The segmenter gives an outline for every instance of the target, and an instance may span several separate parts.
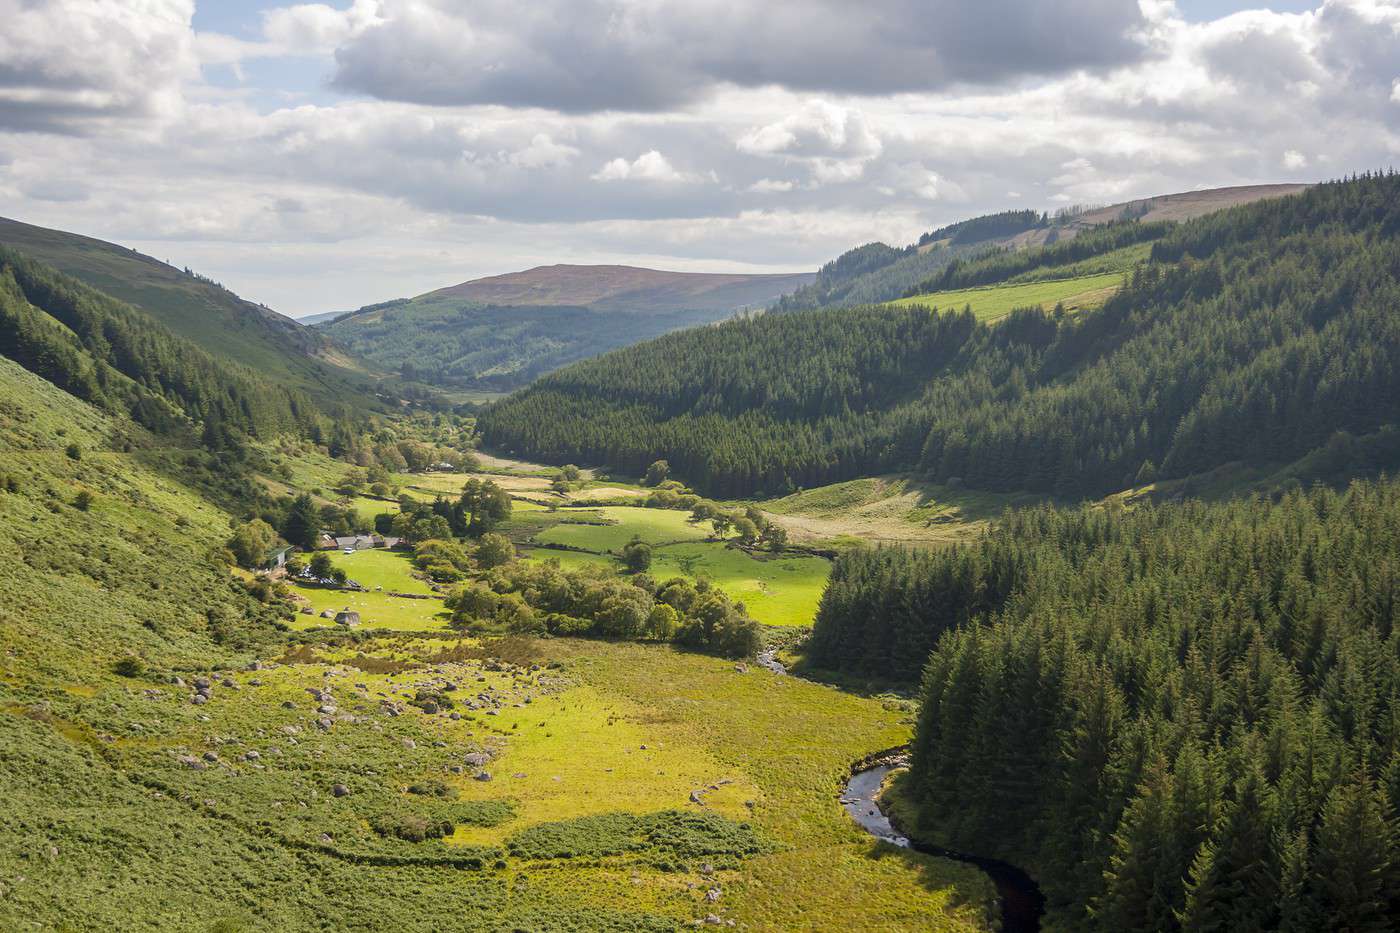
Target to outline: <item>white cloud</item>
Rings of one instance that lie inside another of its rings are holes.
[[[1283,154],[1282,163],[1285,168],[1291,171],[1297,170],[1306,167],[1308,163],[1306,156],[1302,153],[1295,149],[1289,149]]]
[[[509,159],[511,163],[524,168],[562,167],[571,163],[581,153],[578,148],[566,144],[555,142],[548,134],[540,133],[534,136],[528,146],[510,154]]]
[[[173,118],[181,103],[180,86],[195,76],[197,67],[190,24],[193,0],[68,0],[46,3],[29,0],[0,0],[0,128],[78,133],[92,131],[94,123],[121,117]]]
[[[597,172],[591,177],[598,181],[638,180],[656,182],[690,182],[698,180],[697,176],[677,171],[667,158],[658,151],[653,149],[642,154],[630,162],[620,157],[610,160]]]
[[[792,181],[763,178],[747,186],[746,190],[756,193],[779,193],[792,191],[795,186]]]

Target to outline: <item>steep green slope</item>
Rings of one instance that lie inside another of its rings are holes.
[[[222,441],[221,432],[234,431],[265,438],[287,432],[308,432],[317,422],[317,412],[309,398],[292,389],[267,384],[251,370],[215,359],[139,310],[115,300],[22,255],[0,247],[0,353],[84,400],[130,417],[153,430],[167,434],[202,425],[212,441]]]
[[[325,406],[339,401],[363,407],[378,407],[372,375],[322,335],[264,307],[242,299],[217,284],[121,246],[87,237],[0,218],[0,245],[9,246],[124,302],[146,311],[174,332],[219,358],[252,368],[268,379],[305,391]]]
[[[601,463],[634,473],[661,456],[686,480],[715,495],[744,496],[915,468],[930,478],[993,490],[1096,496],[1158,477],[1184,477],[1239,460],[1252,465],[1283,464],[1318,451],[1312,466],[1330,474],[1393,468],[1400,460],[1400,330],[1400,177],[1385,174],[1318,186],[1294,197],[1263,201],[1185,222],[1155,241],[1147,261],[1101,309],[1061,318],[1039,308],[1016,311],[991,327],[963,314],[883,307],[770,315],[666,337],[567,368],[490,408],[479,422],[489,444],[545,461]],[[1032,269],[993,255],[960,271],[954,285],[986,268],[1008,279]],[[1053,246],[1038,255],[1072,266],[1086,258]]]

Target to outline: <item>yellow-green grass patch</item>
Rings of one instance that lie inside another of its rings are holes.
[[[447,614],[440,599],[410,599],[390,596],[385,593],[344,591],[317,587],[294,585],[293,590],[310,605],[315,615],[297,614],[289,624],[295,631],[323,627],[338,627],[332,620],[319,617],[322,611],[340,612],[347,609],[361,613],[360,629],[389,629],[401,631],[435,631],[448,629]]]
[[[920,306],[955,312],[969,306],[979,321],[990,322],[1006,316],[1014,309],[1035,306],[1050,310],[1061,303],[1070,311],[1098,308],[1122,286],[1123,273],[1112,272],[1072,278],[1010,285],[995,285],[922,294],[890,302],[892,306]]]
[[[693,791],[700,792],[706,808],[741,821],[749,816],[745,801],[756,799],[760,791],[737,765],[720,760],[712,751],[648,715],[648,711],[623,697],[604,695],[591,686],[582,685],[557,694],[534,698],[528,706],[502,708],[497,716],[478,719],[507,739],[505,754],[487,767],[494,780],[484,783],[465,775],[455,781],[463,800],[490,800],[508,796],[516,805],[516,818],[492,827],[459,827],[453,839],[459,843],[496,844],[527,825],[619,811],[643,813],[674,809],[698,809],[689,798]]]
[[[393,514],[399,514],[400,506],[396,500],[386,500],[365,496],[357,496],[350,500],[347,507],[358,515],[362,520],[371,521],[378,515],[386,513]]]
[[[636,538],[653,545],[674,542],[703,540],[714,534],[709,524],[691,522],[689,512],[624,506],[611,506],[585,510],[559,510],[556,514],[563,518],[562,522],[547,529],[535,536],[537,542],[572,546],[596,552],[620,552],[627,543]],[[570,517],[605,524],[588,524],[569,522]]]
[[[680,575],[692,579],[704,576],[733,599],[744,603],[749,615],[760,623],[777,626],[803,626],[811,624],[831,569],[830,561],[814,556],[776,555],[770,558],[750,556],[747,552],[714,543],[672,545],[655,549],[650,574],[659,581]]]
[[[413,576],[414,567],[411,554],[405,551],[382,549],[363,549],[348,555],[342,551],[327,552],[333,563],[345,570],[350,579],[369,589],[380,587],[387,591],[432,595],[433,591],[426,582]]]

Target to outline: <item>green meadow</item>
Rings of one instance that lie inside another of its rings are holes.
[[[889,304],[896,306],[918,306],[957,311],[969,306],[979,321],[994,321],[1004,317],[1016,308],[1035,307],[1051,310],[1058,304],[1063,304],[1068,312],[1099,307],[1122,285],[1122,273],[1112,272],[1072,278],[970,288],[927,293],[899,299]]]
[[[704,576],[732,598],[743,601],[751,616],[762,624],[778,626],[803,626],[811,623],[831,566],[825,558],[802,554],[751,554],[714,539],[710,524],[692,522],[688,512],[623,506],[585,509],[560,509],[539,517],[539,521],[557,520],[523,540],[527,557],[534,560],[557,559],[565,569],[586,565],[621,566],[614,556],[634,537],[654,546],[650,575],[659,581],[678,576],[694,580]],[[536,547],[531,545],[547,544],[582,550]]]

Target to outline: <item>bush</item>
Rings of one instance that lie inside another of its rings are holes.
[[[127,656],[117,661],[113,666],[113,672],[122,677],[133,678],[142,676],[146,669],[145,663],[141,658],[134,656]]]
[[[653,555],[651,547],[637,538],[635,538],[622,549],[622,560],[627,569],[633,573],[643,573],[651,567]]]
[[[92,493],[87,490],[80,490],[75,497],[73,505],[77,509],[84,512],[88,511],[93,503],[94,497]]]
[[[484,569],[492,569],[506,564],[515,559],[515,551],[513,543],[503,535],[492,533],[483,535],[476,549],[474,557],[478,565]]]

